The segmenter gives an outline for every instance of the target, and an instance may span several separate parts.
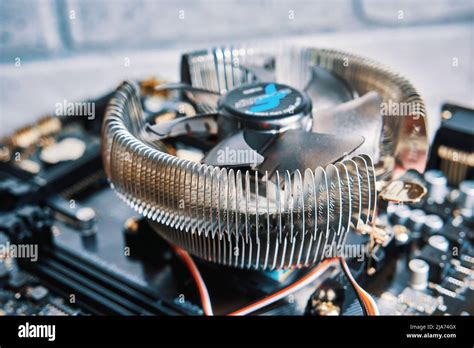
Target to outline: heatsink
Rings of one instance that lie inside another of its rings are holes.
[[[240,268],[271,270],[310,266],[328,257],[328,252],[344,245],[350,230],[374,222],[377,205],[376,176],[386,179],[392,177],[397,168],[416,168],[426,157],[427,145],[418,139],[416,160],[406,155],[411,126],[421,128],[420,139],[426,138],[423,102],[411,84],[404,78],[381,65],[359,57],[335,51],[310,48],[292,48],[278,53],[245,48],[216,49],[183,55],[181,83],[164,87],[182,92],[182,96],[193,102],[202,115],[180,118],[166,124],[150,125],[144,120],[140,89],[136,82],[125,82],[118,88],[110,102],[105,116],[102,133],[104,167],[112,187],[125,202],[148,219],[157,232],[170,242],[207,261]],[[219,163],[210,151],[200,164],[167,154],[166,140],[172,135],[187,135],[193,128],[206,130],[216,135],[219,141],[216,147],[229,144],[227,139],[234,136],[239,142],[237,147],[256,151],[259,159],[253,163]],[[257,93],[251,101],[252,105],[272,104],[276,93],[281,100],[288,94],[299,100],[288,85],[300,89],[314,107],[297,114],[270,114],[240,109],[234,114],[224,107],[232,90],[250,87],[242,94]],[[416,104],[416,113],[408,116],[383,118],[378,107],[387,100]],[[299,140],[294,156],[283,148]],[[264,146],[256,147],[257,140],[266,137],[270,139]],[[324,127],[318,127],[318,116],[324,115]],[[316,144],[314,148],[305,148],[304,143]],[[286,84],[271,86],[272,81]],[[315,72],[322,77],[315,82]],[[350,121],[359,115],[361,121]],[[358,135],[361,140],[348,140]],[[307,151],[311,156],[298,154]]]

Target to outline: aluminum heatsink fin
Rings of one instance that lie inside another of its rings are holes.
[[[398,72],[378,62],[346,52],[334,50],[309,47],[298,47],[288,45],[263,48],[241,45],[190,52],[183,56],[182,80],[194,86],[221,92],[230,90],[241,84],[252,82],[251,77],[240,66],[252,66],[275,68],[276,81],[306,91],[312,99],[313,111],[318,112],[327,108],[343,103],[372,91],[379,93],[385,103],[403,103],[412,111],[408,114],[383,118],[383,136],[380,145],[380,156],[376,160],[377,171],[380,175],[391,176],[397,162],[404,169],[413,168],[423,172],[428,152],[428,140],[426,131],[425,110],[424,102],[411,82]],[[406,156],[413,148],[410,136],[414,132],[421,140],[416,155]],[[270,58],[274,58],[274,65],[266,65]],[[200,112],[212,112],[208,108]]]
[[[383,121],[381,111],[382,99],[378,93],[372,91],[359,98],[352,100],[328,109],[313,112],[313,132],[321,132],[341,135],[354,134],[364,137],[365,141],[363,145],[359,148],[358,153],[363,153],[370,154],[374,159],[378,159],[379,155],[379,146],[381,142]]]
[[[195,217],[201,214],[209,219],[208,230],[189,232],[182,231],[179,226],[156,222],[152,223],[155,229],[170,242],[178,244],[193,254],[211,262],[229,266],[251,269],[287,269],[296,265],[309,266],[325,258],[329,250],[344,243],[351,223],[353,196],[360,196],[360,191],[352,192],[345,166],[347,162],[343,162],[314,170],[297,171],[292,174],[276,172],[276,181],[275,185],[265,175],[261,176],[257,172],[226,169],[205,171],[194,190],[199,191],[199,182],[204,183],[203,194],[204,201],[208,196],[211,208],[201,209],[199,205],[195,210]],[[374,196],[369,200],[375,200],[376,192],[372,192]],[[365,211],[370,211],[369,207],[363,206]]]
[[[182,56],[181,65],[181,80],[196,87],[215,91],[221,94],[236,87],[240,84],[254,82],[262,78],[265,80],[272,74],[271,70],[267,69],[263,67],[268,60],[268,55],[262,56],[256,53],[254,48],[249,48],[241,47],[235,48],[230,47],[218,47],[210,50],[187,53]]]
[[[135,83],[125,82],[117,90],[110,102],[105,115],[102,133],[102,155],[106,174],[113,188],[121,199],[149,220],[155,230],[168,241],[207,261],[238,268],[271,270],[310,266],[328,257],[327,249],[344,245],[349,229],[374,222],[377,199],[375,170],[386,179],[391,177],[395,163],[407,169],[422,161],[426,153],[423,102],[412,84],[402,76],[381,64],[348,53],[314,48],[306,48],[296,51],[283,51],[284,60],[275,59],[277,82],[301,89],[307,85],[310,67],[321,68],[349,85],[348,90],[340,94],[323,94],[329,84],[323,82],[322,88],[309,84],[307,91],[313,100],[314,124],[335,128],[322,133],[333,133],[337,136],[361,135],[345,123],[341,129],[331,123],[346,117],[346,122],[356,115],[362,119],[376,114],[361,114],[360,110],[371,110],[359,104],[377,106],[378,99],[366,93],[376,91],[384,102],[407,103],[414,111],[407,116],[383,117],[383,137],[379,143],[380,158],[374,163],[372,156],[360,153],[364,145],[342,158],[329,159],[330,164],[312,164],[293,170],[265,169],[262,164],[254,169],[223,167],[192,162],[166,154],[163,141],[150,142],[144,121],[139,89]],[[196,87],[211,90],[219,93],[236,90],[239,85],[253,82],[251,74],[240,66],[264,66],[273,52],[265,51],[261,56],[256,49],[225,47],[195,52],[187,56],[184,82]],[[275,143],[271,142],[260,153],[266,161],[265,153]],[[420,134],[415,145],[410,135],[414,132]],[[329,101],[324,108],[318,102],[318,97]],[[227,129],[219,129],[219,135],[225,136]],[[246,139],[247,144],[254,150],[251,139]],[[406,156],[412,149],[416,149],[414,156]],[[342,102],[341,108],[328,109]],[[325,81],[319,72],[319,82]],[[284,134],[293,128],[281,130]]]
[[[324,248],[340,242],[351,214],[347,191],[350,187],[349,177],[339,164],[292,172],[277,171],[273,173],[275,180],[269,181],[267,175],[251,170],[243,171],[204,165],[176,158],[148,145],[128,130],[130,120],[139,119],[140,107],[138,89],[133,83],[125,83],[117,92],[106,113],[103,131],[103,155],[106,172],[115,190],[122,199],[138,212],[153,221],[157,231],[170,241],[185,248],[195,255],[210,261],[243,268],[267,269],[289,268],[295,265],[312,264],[324,258]],[[375,177],[367,173],[359,191],[362,210],[370,214],[371,208],[368,204],[375,201]],[[373,172],[373,168],[362,157],[356,156],[351,164],[358,167],[361,162],[365,167],[359,171]],[[370,198],[362,197],[362,192],[374,195]]]

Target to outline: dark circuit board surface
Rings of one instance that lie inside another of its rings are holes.
[[[0,315],[91,315],[110,314],[133,315],[203,315],[196,285],[188,270],[166,242],[149,226],[148,222],[120,200],[109,186],[103,171],[100,155],[100,136],[101,116],[92,122],[72,117],[61,121],[61,128],[47,139],[54,143],[73,138],[83,144],[83,151],[78,158],[49,163],[43,160],[44,145],[34,143],[27,151],[17,150],[8,161],[0,162],[0,239],[3,246],[0,262]],[[447,199],[441,204],[428,199],[416,205],[408,206],[381,205],[379,219],[386,232],[385,240],[361,260],[351,259],[349,265],[358,282],[375,297],[382,315],[472,315],[474,311],[474,232],[472,224],[459,218],[456,204]],[[196,259],[197,264],[208,287],[216,315],[223,315],[276,292],[303,276],[308,270],[302,269],[267,272],[224,268]],[[362,311],[350,286],[337,266],[325,272],[318,280],[290,296],[256,312],[265,315],[361,315]],[[414,258],[424,260],[430,267],[430,282],[423,288],[414,288],[408,264]],[[428,216],[435,215],[441,218],[442,227],[435,230],[417,222],[416,217],[421,214]],[[441,251],[430,244],[429,239],[434,235],[441,235],[449,250],[456,248],[456,253]],[[194,148],[207,145],[188,139],[169,146]],[[369,245],[369,236],[353,232],[351,238],[361,245]],[[97,115],[101,115],[109,97],[96,100]],[[12,248],[23,245],[30,255],[15,255]],[[450,185],[446,197],[456,194],[457,185]]]

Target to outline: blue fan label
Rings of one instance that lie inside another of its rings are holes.
[[[290,116],[301,111],[304,106],[304,99],[302,94],[295,89],[285,85],[276,83],[257,83],[259,84],[245,85],[241,86],[231,91],[225,96],[224,105],[229,110],[234,113],[256,116],[271,117]]]

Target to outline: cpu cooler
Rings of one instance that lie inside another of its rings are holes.
[[[169,241],[208,261],[241,268],[268,269],[282,269],[312,265],[324,259],[328,248],[343,246],[350,230],[374,222],[377,205],[376,177],[380,180],[389,180],[399,172],[411,168],[423,170],[427,152],[424,104],[414,88],[405,78],[381,65],[360,57],[331,50],[296,47],[282,47],[267,50],[248,47],[228,47],[194,52],[183,55],[181,65],[181,82],[158,85],[154,91],[174,93],[194,106],[199,113],[156,123],[144,116],[140,89],[136,82],[125,82],[118,88],[110,102],[105,116],[102,133],[104,168],[113,188],[122,199],[147,218],[159,234]],[[167,154],[167,142],[175,137],[206,137],[214,142],[199,163]],[[384,103],[405,103],[411,113],[404,115],[392,115],[383,110]]]

